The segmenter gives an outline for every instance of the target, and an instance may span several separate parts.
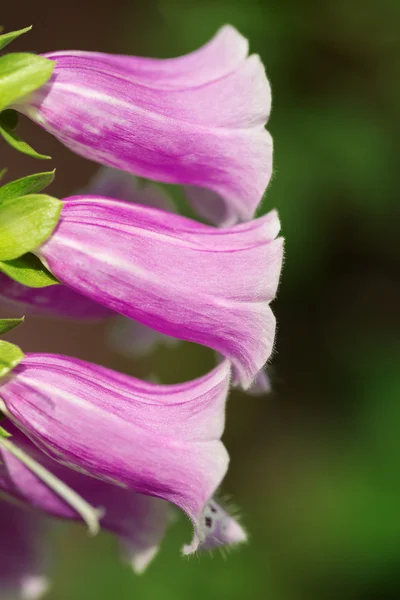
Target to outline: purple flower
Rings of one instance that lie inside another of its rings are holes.
[[[36,252],[58,279],[77,291],[115,311],[168,335],[209,346],[230,359],[234,366],[234,383],[247,388],[270,356],[274,340],[275,320],[269,305],[276,293],[282,260],[282,238],[275,239],[281,225],[275,211],[249,223],[223,229],[216,229],[174,214],[143,206],[98,197],[73,197],[65,200],[58,226],[47,242]]]
[[[228,464],[228,455],[220,439],[224,428],[225,406],[230,376],[230,366],[228,360],[222,363],[209,374],[188,383],[167,386],[144,382],[110,370],[74,359],[55,355],[29,354],[0,384],[1,410],[39,447],[52,458],[78,471],[147,495],[167,500],[185,511],[194,524],[196,536],[201,543],[206,537],[207,525],[204,521],[204,510],[224,477]]]
[[[168,503],[158,498],[143,495],[74,471],[49,458],[30,442],[27,437],[7,422],[7,430],[12,434],[12,441],[93,505],[104,507],[104,515],[101,520],[101,526],[117,536],[123,557],[137,573],[143,572],[158,551],[168,525],[170,514],[170,507]],[[71,520],[79,520],[79,516],[74,509],[41,481],[23,464],[5,449],[1,449],[0,480],[0,491],[4,494],[20,503],[54,517]],[[206,505],[204,512],[204,538],[201,542],[196,535],[192,545],[184,548],[185,554],[197,550],[208,550],[218,547],[237,544],[246,540],[246,535],[239,523],[224,510],[214,499]]]
[[[43,538],[46,528],[44,518],[32,511],[3,499],[0,502],[0,529],[1,533],[0,552],[0,582],[1,598],[21,598],[21,600],[38,600],[48,589],[46,550]],[[0,469],[4,469],[4,465],[0,465]]]
[[[44,55],[56,62],[52,77],[46,85],[15,107],[51,133],[74,152],[99,163],[118,168],[149,179],[207,188],[228,206],[220,223],[227,225],[252,218],[270,179],[272,168],[272,140],[265,127],[270,112],[271,96],[263,65],[257,55],[248,56],[248,42],[232,26],[224,26],[210,42],[197,51],[182,57],[164,60],[76,51],[53,52]]]

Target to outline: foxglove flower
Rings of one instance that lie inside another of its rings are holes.
[[[136,573],[143,572],[158,551],[169,521],[170,506],[165,501],[133,492],[127,489],[81,474],[66,467],[48,457],[30,442],[26,436],[8,422],[7,429],[12,435],[13,442],[38,461],[59,478],[75,490],[91,504],[104,507],[104,515],[101,520],[101,526],[116,535],[119,541],[123,559],[128,562]],[[23,464],[5,449],[1,449],[0,482],[0,491],[5,495],[31,508],[37,509],[50,516],[71,520],[80,520],[77,512],[40,480]],[[238,522],[232,517],[213,499],[205,507],[203,520],[205,537],[201,542],[196,536],[193,547],[202,550],[209,550],[219,547],[231,546],[246,541],[246,534]],[[192,552],[192,546],[185,546],[184,553]]]
[[[147,207],[103,198],[79,196],[65,199],[57,229],[36,252],[58,279],[70,287],[109,308],[167,335],[209,346],[230,359],[234,366],[234,383],[247,388],[270,356],[274,340],[275,320],[269,305],[276,293],[282,260],[282,238],[275,239],[279,231],[279,219],[274,211],[256,220],[230,228],[216,229],[177,215]]]
[[[13,502],[2,499],[0,503],[0,590],[1,598],[28,600],[38,600],[48,589],[46,549],[44,537],[46,527],[44,518],[34,512],[18,505]]]
[[[136,492],[168,500],[186,512],[193,523],[197,537],[201,542],[205,537],[204,510],[225,475],[228,463],[228,455],[220,439],[224,426],[225,405],[230,377],[230,364],[226,360],[206,376],[187,383],[167,386],[148,383],[75,359],[54,355],[28,354],[11,373],[0,381],[0,408],[33,442],[52,458],[78,471],[110,483],[124,486]]]
[[[195,52],[178,58],[163,60],[77,51],[48,52],[45,57],[55,61],[53,74],[49,82],[13,107],[24,113],[75,152],[89,159],[153,180],[207,188],[228,206],[221,223],[227,225],[252,218],[270,179],[272,167],[272,140],[265,127],[269,115],[271,100],[270,89],[262,63],[257,55],[248,56],[248,41],[231,26],[224,26],[209,43]]]

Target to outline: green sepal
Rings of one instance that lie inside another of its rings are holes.
[[[0,122],[5,124],[8,127],[13,130],[17,127],[19,120],[19,116],[18,112],[12,109],[7,109],[0,113]]]
[[[0,260],[3,261],[17,258],[39,247],[52,233],[58,222],[62,207],[62,202],[50,196],[37,194],[23,196],[2,201],[0,205]]]
[[[14,318],[0,319],[0,335],[2,335],[8,332],[22,324],[24,321],[24,317],[20,318]]]
[[[3,178],[7,171],[7,168],[4,168],[0,170],[0,181]]]
[[[58,284],[60,283],[56,277],[44,266],[38,257],[33,254],[29,253],[18,258],[7,261],[0,261],[0,271],[2,272],[15,281],[28,287],[35,288],[43,288]]]
[[[24,196],[30,194],[35,194],[39,193],[49,185],[51,184],[54,179],[55,174],[55,170],[52,171],[33,174],[11,182],[0,187],[0,208],[2,202],[9,199]]]
[[[0,437],[8,439],[7,438],[13,437],[11,436],[13,435],[8,432],[2,427],[0,427]]]
[[[2,119],[0,113],[0,134],[7,143],[16,150],[22,153],[30,156],[37,159],[51,159],[51,157],[47,155],[43,155],[34,150],[31,146],[19,137]]]
[[[16,38],[32,29],[32,25],[23,29],[14,31],[4,34],[0,35],[0,50],[1,50],[6,47],[9,43],[13,42]]]
[[[3,340],[0,340],[0,377],[4,377],[6,375],[22,361],[24,357],[23,353],[19,347]]]
[[[0,111],[2,111],[18,100],[34,91],[46,83],[50,77],[54,66],[54,62],[41,56],[25,53],[11,53],[0,57]]]

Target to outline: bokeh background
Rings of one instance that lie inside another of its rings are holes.
[[[233,464],[222,491],[236,503],[252,541],[225,559],[218,554],[182,560],[178,549],[190,537],[190,528],[182,517],[172,525],[162,550],[145,575],[137,577],[119,563],[113,540],[105,534],[96,539],[88,538],[82,526],[58,526],[52,540],[54,586],[48,600],[170,600],[179,598],[302,600],[400,598],[400,455],[399,208],[400,1],[392,0],[115,0],[111,2],[76,0],[65,2],[23,0],[1,3],[1,20],[8,30],[34,24],[34,31],[14,43],[12,50],[88,49],[166,57],[187,53],[207,41],[223,23],[230,22],[251,40],[251,50],[262,55],[273,89],[273,112],[268,126],[275,139],[275,172],[261,209],[278,208],[286,241],[286,259],[279,295],[273,306],[279,323],[275,355],[269,370],[274,392],[258,399],[235,393],[230,398],[225,439]],[[104,326],[69,324],[31,316],[11,337],[27,351],[57,351],[71,354],[143,377],[155,374],[165,382],[182,381],[200,374],[214,363],[211,351],[188,344],[172,349],[160,348],[149,359],[124,359],[104,345]],[[37,150],[51,155],[58,174],[51,193],[63,198],[85,184],[97,166],[78,157],[28,122],[23,123],[24,136]],[[43,169],[43,164],[22,156],[2,144],[0,167],[8,166],[10,179]]]

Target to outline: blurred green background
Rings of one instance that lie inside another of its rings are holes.
[[[400,435],[399,236],[399,206],[400,0],[131,0],[59,2],[20,0],[17,11],[15,3],[3,2],[1,19],[8,30],[34,23],[34,31],[16,43],[13,49],[40,51],[74,48],[164,57],[186,53],[207,41],[223,23],[230,22],[250,39],[251,50],[262,55],[273,89],[273,111],[268,127],[275,140],[275,174],[261,209],[278,208],[286,241],[286,261],[278,297],[273,306],[279,323],[276,350],[270,370],[274,393],[255,399],[236,392],[230,399],[225,440],[233,461],[222,492],[231,495],[251,536],[251,542],[225,559],[218,554],[186,560],[179,558],[179,547],[190,538],[190,529],[183,518],[172,525],[159,556],[144,576],[137,577],[119,563],[113,540],[105,534],[93,541],[80,526],[61,526],[54,534],[54,586],[48,600],[100,600],[241,599],[306,600],[400,598]],[[104,328],[92,325],[81,326],[31,317],[12,337],[28,351],[62,351],[144,377],[156,372],[164,382],[181,381],[200,374],[213,363],[210,351],[187,344],[171,350],[159,349],[149,360],[124,360],[103,345]],[[52,155],[59,174],[51,192],[62,197],[82,186],[97,167],[68,152],[57,141],[25,122],[25,137],[38,150]],[[41,165],[1,145],[1,160],[14,178],[40,169]]]

